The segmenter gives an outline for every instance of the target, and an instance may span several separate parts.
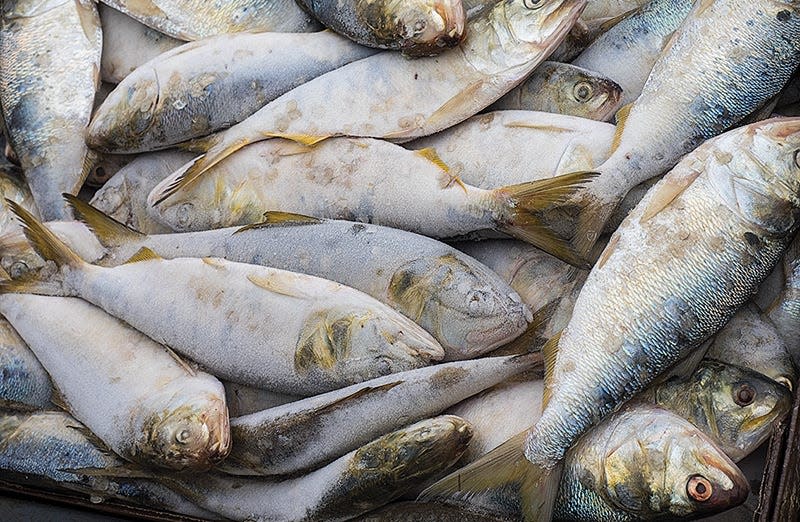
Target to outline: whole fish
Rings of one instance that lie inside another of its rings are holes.
[[[783,263],[784,267],[785,281],[783,290],[767,310],[767,315],[776,327],[793,359],[796,366],[800,368],[800,239],[796,238],[787,252]]]
[[[0,407],[5,409],[24,410],[41,410],[54,408],[51,402],[52,392],[52,384],[46,371],[33,353],[8,322],[4,318],[0,318],[0,385]]]
[[[440,345],[414,322],[365,294],[340,284],[314,277],[260,266],[229,262],[219,258],[184,258],[164,260],[144,248],[128,263],[112,268],[104,268],[86,263],[24,209],[11,202],[12,206],[25,224],[26,234],[42,257],[53,261],[60,267],[50,280],[39,282],[33,279],[0,282],[0,292],[21,291],[80,296],[144,333],[200,364],[221,378],[275,391],[296,394],[315,394],[384,375],[422,366],[442,358],[444,353]]]
[[[3,3],[0,25],[0,111],[9,132],[10,143],[19,159],[39,211],[46,220],[67,218],[66,209],[60,195],[65,192],[76,194],[88,173],[91,164],[84,138],[91,114],[93,100],[98,86],[102,37],[99,16],[94,2],[89,0],[53,0],[44,2],[35,0],[11,0]]]
[[[613,125],[576,117],[531,111],[505,110],[476,115],[445,131],[403,145],[416,150],[432,149],[451,172],[464,182],[477,187],[488,189],[553,177],[560,174],[593,169],[604,162],[611,153],[611,146],[615,130]]]
[[[564,454],[584,432],[704,342],[730,319],[778,262],[800,224],[800,164],[795,158],[800,142],[800,119],[774,119],[733,130],[700,146],[653,187],[615,233],[584,284],[567,328],[544,347],[550,355],[559,351],[551,375],[547,405],[539,422],[528,431],[438,486],[433,494],[459,496],[486,489],[486,483],[500,484],[525,478],[526,516],[537,521],[549,516]]]
[[[242,122],[197,144],[207,152],[180,169],[178,181],[154,197],[152,201],[161,201],[243,146],[275,136],[290,137],[306,143],[313,143],[330,136],[343,135],[388,138],[407,140],[430,134],[454,125],[489,105],[517,84],[549,55],[570,28],[585,5],[585,0],[511,0],[496,3],[493,8],[469,23],[468,35],[458,48],[436,57],[409,60],[394,52],[383,52],[352,63],[307,82],[273,101]],[[343,114],[340,107],[349,107]]]
[[[346,221],[320,220],[303,216],[267,213],[264,223],[239,229],[232,228],[183,234],[143,235],[124,227],[77,199],[71,199],[74,213],[87,223],[106,247],[99,257],[82,257],[87,261],[109,266],[119,265],[145,246],[163,258],[188,257],[219,257],[238,262],[261,265],[307,274],[338,282],[361,291],[390,306],[413,320],[427,331],[442,345],[448,360],[472,358],[507,343],[522,334],[530,321],[530,313],[517,294],[492,271],[443,243],[418,235],[391,228]],[[19,247],[8,245],[9,241],[0,241],[5,255],[0,263],[14,260]],[[69,246],[76,234],[62,236]],[[80,243],[74,247],[86,251]]]
[[[754,304],[748,304],[741,308],[717,335],[706,353],[706,357],[754,370],[782,384],[790,390],[794,390],[797,383],[797,372],[787,347],[776,328],[767,316],[762,314]]]
[[[105,4],[120,11],[146,25],[176,39],[188,41],[197,40],[221,34],[243,32],[308,32],[318,30],[319,25],[292,0],[231,0],[221,3],[212,3],[196,0],[187,1],[173,0],[101,0]]]
[[[619,84],[622,90],[621,105],[626,105],[636,100],[642,92],[643,87],[656,61],[672,36],[686,17],[692,7],[694,0],[651,0],[633,13],[600,36],[573,61],[573,65],[594,71]]]
[[[192,231],[255,223],[266,209],[332,219],[359,221],[397,228],[436,238],[450,238],[490,230],[506,233],[536,245],[545,244],[557,251],[560,245],[550,245],[551,237],[540,234],[538,223],[529,223],[527,217],[534,211],[566,197],[594,174],[586,172],[488,190],[483,190],[463,184],[436,156],[435,151],[410,151],[398,145],[377,138],[331,138],[312,147],[304,147],[290,141],[274,139],[252,144],[226,159],[192,185],[152,208],[150,213],[177,231]],[[148,198],[149,203],[157,203],[160,193],[179,182],[180,176],[173,174],[155,187]]]
[[[27,343],[50,375],[59,393],[58,403],[84,424],[117,454],[140,464],[176,469],[207,469],[224,458],[230,450],[228,415],[222,385],[211,375],[190,369],[176,361],[167,349],[99,309],[79,299],[33,295],[8,294],[0,296],[0,311]],[[91,392],[87,394],[87,383],[91,384]]]
[[[218,519],[216,515],[201,509],[159,483],[140,479],[113,478],[80,473],[85,470],[117,472],[125,466],[124,462],[112,453],[97,444],[96,438],[88,429],[66,413],[60,412],[43,412],[31,414],[3,415],[0,419],[0,469],[16,481],[51,484],[88,494],[92,502],[99,502],[107,498],[120,499],[149,507],[206,519]]]
[[[470,425],[455,416],[442,416],[417,423],[385,435],[338,459],[322,468],[300,477],[279,481],[207,474],[195,477],[191,480],[165,479],[166,484],[203,508],[220,514],[233,520],[271,520],[285,522],[305,520],[339,521],[348,519],[381,506],[398,497],[416,484],[447,469],[463,454],[471,437]]]
[[[488,111],[505,110],[524,110],[548,112],[585,118],[600,121],[609,121],[620,107],[623,93],[622,88],[612,80],[591,70],[568,64],[547,61],[543,63],[522,83],[510,91],[489,107]]]
[[[451,47],[457,46],[465,36],[466,13],[460,0],[414,0],[408,1],[386,0],[349,0],[345,1],[319,0],[299,0],[299,4],[327,27],[362,45],[375,48],[399,50],[409,56],[425,56],[438,54]]]
[[[159,55],[185,43],[148,27],[128,16],[112,8],[101,4],[98,8],[102,26],[104,30],[100,73],[103,81],[117,84],[138,67]]]
[[[223,381],[229,413],[231,418],[242,416],[297,401],[302,399],[302,396],[291,395],[278,393],[251,387],[228,381]]]
[[[185,45],[157,56],[126,76],[95,112],[88,131],[87,142],[93,149],[115,153],[134,153],[162,149],[227,128],[243,120],[277,97],[325,73],[374,54],[375,50],[363,47],[329,31],[314,33],[250,33],[226,34]]]
[[[617,134],[610,159],[596,169],[602,174],[564,203],[560,202],[536,216],[542,225],[570,242],[578,257],[587,255],[610,215],[627,192],[636,185],[668,170],[685,154],[707,139],[719,134],[746,116],[768,99],[777,94],[800,63],[800,5],[782,0],[760,0],[756,2],[737,0],[711,0],[696,3],[654,66],[639,98],[618,116]]]
[[[540,353],[525,356],[489,358],[455,362],[398,373],[230,420],[234,449],[219,468],[228,473],[239,475],[285,475],[319,467],[383,434],[408,424],[440,413],[453,404],[541,363]]]

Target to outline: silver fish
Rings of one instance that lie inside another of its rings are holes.
[[[49,375],[36,358],[29,348],[12,327],[4,318],[0,318],[0,407],[14,409],[31,410],[54,409],[51,400],[53,390]]]
[[[767,310],[767,315],[775,325],[792,357],[796,366],[800,368],[800,239],[796,238],[787,252],[784,262],[785,281],[783,290]]]

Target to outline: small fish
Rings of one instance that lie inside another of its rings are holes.
[[[100,22],[95,3],[89,0],[10,0],[3,3],[0,24],[0,111],[8,131],[9,142],[18,156],[40,214],[47,220],[68,218],[61,193],[76,194],[88,173],[92,162],[84,138],[91,114],[94,97],[98,86],[102,37]]]
[[[88,264],[24,209],[9,202],[24,224],[26,235],[40,255],[59,266],[55,273],[43,275],[43,282],[32,278],[0,282],[0,292],[33,292],[77,296],[95,304],[145,334],[197,362],[219,377],[270,390],[296,394],[314,394],[396,372],[423,366],[444,356],[443,349],[429,334],[409,319],[371,297],[343,285],[311,276],[216,258],[164,260],[145,247],[124,264],[110,269]]]
[[[218,468],[228,473],[238,475],[287,475],[319,467],[383,434],[408,424],[440,413],[449,406],[541,363],[540,353],[526,356],[487,358],[447,363],[394,374],[230,420],[234,450]]]
[[[37,410],[54,409],[51,400],[53,390],[49,375],[33,353],[8,322],[4,318],[0,318],[0,377],[0,407],[17,410]]]
[[[468,423],[455,416],[442,416],[416,423],[383,436],[340,458],[322,468],[300,477],[277,481],[208,474],[195,477],[191,480],[168,477],[163,479],[166,484],[203,508],[235,520],[278,520],[285,522],[308,520],[340,521],[346,520],[381,506],[400,496],[411,487],[449,468],[465,451],[471,437],[471,429]]]
[[[769,307],[766,313],[776,327],[793,359],[795,366],[800,368],[800,239],[796,238],[787,252],[783,263],[784,267],[785,281],[783,290]]]
[[[547,61],[541,64],[524,82],[507,93],[487,109],[488,111],[505,110],[522,110],[539,111],[579,117],[600,121],[609,121],[621,106],[623,91],[619,85],[605,76],[588,69],[569,64]]]
[[[204,154],[177,171],[175,183],[165,186],[151,199],[151,203],[162,201],[181,188],[190,184],[207,170],[246,145],[274,137],[288,137],[309,145],[331,136],[362,136],[406,141],[445,129],[465,119],[494,102],[517,84],[547,57],[571,27],[585,5],[586,0],[510,0],[497,3],[482,15],[470,21],[466,38],[457,49],[434,57],[409,60],[395,52],[386,51],[349,64],[309,81],[271,102],[242,122],[203,141]],[[343,114],[340,107],[349,107]]]
[[[93,431],[106,446],[125,458],[143,465],[182,470],[206,470],[226,456],[230,449],[228,417],[222,385],[211,375],[188,368],[162,346],[99,309],[79,299],[36,295],[7,294],[0,296],[0,311],[25,341],[48,372],[58,392],[56,402]]]
[[[92,149],[112,153],[135,153],[162,149],[227,128],[245,119],[279,96],[323,74],[376,53],[329,31],[308,34],[280,33],[250,33],[226,34],[185,45],[158,56],[142,65],[125,77],[96,110],[90,124],[86,140]]]
[[[211,3],[201,0],[103,0],[103,3],[131,17],[145,25],[179,40],[193,41],[221,34],[244,32],[311,32],[319,29],[319,25],[292,0],[230,0],[220,3]]]
[[[322,0],[299,0],[299,4],[312,14],[328,28],[362,45],[375,48],[399,50],[409,56],[426,56],[438,54],[459,44],[465,36],[466,13],[460,0],[352,0],[342,1]]]

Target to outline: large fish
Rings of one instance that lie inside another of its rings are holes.
[[[470,495],[497,484],[523,481],[527,518],[538,521],[549,517],[564,454],[587,430],[700,345],[726,323],[776,265],[800,225],[800,119],[774,119],[737,129],[705,143],[682,161],[654,187],[620,226],[591,272],[577,300],[568,327],[545,347],[550,357],[558,350],[556,362],[550,365],[551,380],[546,407],[538,423],[485,458],[439,484],[432,494]]]
[[[3,291],[27,291],[79,296],[93,303],[147,335],[195,361],[222,378],[285,393],[314,394],[396,372],[419,367],[444,356],[443,349],[429,334],[409,319],[369,296],[343,285],[311,276],[260,266],[231,262],[218,258],[184,258],[165,260],[144,248],[129,263],[111,268],[98,267],[85,262],[24,209],[10,202],[26,226],[26,234],[41,256],[55,262],[61,268],[48,281],[18,280],[0,282]]]
[[[261,225],[181,234],[144,235],[123,226],[75,198],[71,198],[72,210],[88,224],[106,247],[101,257],[83,257],[87,261],[112,266],[122,263],[142,247],[147,247],[163,258],[188,257],[219,257],[238,262],[262,265],[311,275],[338,282],[361,291],[390,306],[413,320],[427,331],[441,344],[449,360],[472,358],[509,342],[521,334],[530,322],[530,313],[517,294],[492,271],[443,243],[418,235],[392,228],[345,221],[323,220],[288,214],[268,213]],[[6,262],[12,260],[18,251],[6,239]],[[64,237],[69,246],[75,234]],[[75,246],[82,248],[83,235]]]
[[[160,55],[139,67],[120,82],[95,112],[89,127],[87,142],[93,149],[115,153],[133,153],[162,149],[227,128],[243,120],[279,96],[306,82],[346,64],[375,54],[375,50],[363,47],[329,31],[308,34],[278,33],[252,33],[226,34],[185,45]]]
[[[489,105],[517,84],[546,58],[571,27],[585,5],[585,0],[512,0],[496,3],[491,9],[469,23],[467,37],[458,48],[435,57],[408,60],[397,53],[388,51],[354,62],[306,83],[278,98],[242,122],[199,143],[207,152],[179,170],[179,179],[153,198],[156,202],[164,199],[243,146],[275,136],[284,136],[312,143],[329,136],[342,135],[389,138],[408,140],[433,133],[456,124]]]
[[[99,16],[94,2],[89,0],[17,0],[3,2],[0,26],[0,110],[9,133],[10,143],[19,159],[39,211],[46,220],[67,218],[67,211],[60,194],[66,192],[76,195],[91,167],[85,139],[95,93],[98,87],[102,38]]]
[[[27,343],[50,375],[58,392],[58,403],[89,428],[115,453],[140,464],[174,469],[205,470],[224,458],[230,450],[230,434],[223,387],[214,377],[179,363],[167,349],[92,305],[75,298],[8,294],[0,296],[0,310]]]
[[[399,50],[409,56],[423,56],[439,54],[449,48],[458,45],[465,36],[466,13],[460,0],[299,0],[299,4],[311,13],[327,27],[362,45],[375,48]]]

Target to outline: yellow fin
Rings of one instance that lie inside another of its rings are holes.
[[[695,181],[701,172],[692,170],[688,174],[680,175],[674,175],[671,173],[664,177],[660,184],[651,189],[655,191],[648,204],[640,220],[640,224],[646,222],[666,208]]]
[[[260,134],[266,138],[281,138],[289,140],[305,146],[310,147],[332,137],[331,135],[319,136],[315,136],[306,134],[298,133],[265,132]]]
[[[146,247],[142,247],[127,260],[122,264],[127,264],[145,261],[163,259],[150,249]]]
[[[439,156],[433,147],[429,147],[421,149],[415,151],[416,154],[428,160],[441,169],[444,173],[448,175],[448,181],[442,185],[442,188],[450,188],[454,183],[458,185],[463,189],[466,194],[467,190],[466,186],[460,178],[456,175],[454,175],[449,167]]]
[[[601,254],[595,265],[598,269],[603,267],[608,260],[615,249],[619,241],[620,236],[618,234],[614,234],[611,238],[609,242],[604,249]]]
[[[251,274],[246,277],[253,284],[261,288],[277,294],[295,298],[304,299],[310,297],[301,292],[297,288],[279,281],[278,282],[274,276],[269,278]]]
[[[244,226],[236,230],[233,234],[255,229],[282,226],[293,226],[319,224],[323,222],[321,219],[304,215],[279,211],[268,211],[263,214],[264,220],[260,222]]]
[[[443,104],[426,119],[425,126],[429,127],[431,126],[436,127],[442,124],[442,121],[452,120],[451,115],[455,112],[462,111],[465,106],[470,106],[475,98],[477,93],[484,87],[484,80],[477,80],[466,87]]]
[[[541,217],[540,212],[549,210],[562,204],[584,184],[598,175],[594,172],[577,172],[542,180],[504,187],[494,191],[500,202],[502,216],[498,221],[497,226],[499,230],[531,244],[563,260],[580,268],[588,268],[587,255],[576,250],[568,242],[557,235]]]
[[[201,259],[203,263],[213,267],[217,269],[222,269],[226,267],[224,260],[220,258],[210,257],[202,257]]]
[[[61,194],[72,209],[76,219],[86,224],[94,234],[102,245],[109,247],[122,245],[131,242],[141,240],[147,236],[129,227],[105,214],[91,205],[68,193]]]
[[[196,375],[195,369],[190,366],[185,360],[170,347],[166,345],[162,345],[167,352],[191,377],[195,377]]]
[[[507,514],[510,506],[518,506],[522,516],[526,521],[539,522],[550,520],[561,475],[561,465],[550,470],[534,464],[527,460],[524,454],[527,431],[522,431],[476,461],[450,474],[423,491],[417,500],[426,501],[441,501],[467,507],[472,507]]]
[[[22,225],[24,233],[37,253],[44,259],[53,261],[59,266],[66,266],[79,267],[87,264],[54,234],[22,206],[12,200],[5,198],[6,204],[18,218]]]
[[[505,127],[512,128],[525,128],[535,130],[540,130],[549,132],[566,133],[571,133],[576,131],[573,129],[546,124],[538,124],[521,121],[513,121],[504,124]]]
[[[629,103],[618,110],[616,114],[616,126],[614,135],[612,141],[611,149],[610,150],[612,155],[617,150],[620,144],[626,121],[633,106],[633,103]]]
[[[555,335],[546,343],[542,349],[544,360],[545,375],[544,378],[544,386],[542,402],[542,409],[546,408],[552,394],[553,379],[558,353],[558,345],[562,332],[560,332]]]

